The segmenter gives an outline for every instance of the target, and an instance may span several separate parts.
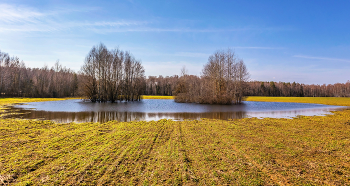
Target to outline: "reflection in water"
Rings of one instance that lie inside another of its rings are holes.
[[[238,119],[250,117],[254,117],[263,118],[267,117],[276,118],[290,118],[302,115],[309,116],[330,114],[330,111],[333,111],[346,108],[346,107],[331,106],[315,104],[291,103],[261,102],[246,102],[242,105],[208,105],[180,103],[176,103],[172,100],[146,100],[136,103],[94,103],[84,102],[77,100],[64,100],[66,101],[43,102],[31,103],[27,105],[19,105],[9,110],[9,112],[17,112],[19,115],[7,116],[12,118],[35,119],[41,119],[52,120],[59,123],[80,122],[99,122],[101,123],[113,120],[124,121],[130,121],[170,119],[176,120],[210,118],[211,119]],[[27,110],[33,108],[37,110]]]
[[[13,118],[34,119],[43,119],[50,120],[61,123],[78,122],[98,122],[102,123],[114,120],[126,122],[131,121],[145,121],[165,119],[181,120],[188,119],[196,119],[198,120],[202,118],[219,119],[235,119],[246,118],[247,116],[245,112],[235,112],[229,113],[225,112],[207,113],[153,113],[131,112],[56,112],[38,111],[34,111],[21,110],[17,112],[21,115],[16,115],[8,116]]]

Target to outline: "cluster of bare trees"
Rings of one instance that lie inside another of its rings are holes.
[[[140,61],[136,60],[135,59],[130,52],[125,52],[118,49],[108,50],[106,46],[102,44],[94,46],[86,57],[85,62],[81,69],[81,79],[83,95],[93,102],[97,101],[102,102],[109,101],[114,102],[118,100],[135,101],[140,100],[144,90],[145,81],[144,74],[144,69]]]
[[[350,81],[343,83],[316,85],[313,84],[311,85],[302,84],[293,82],[294,83],[276,82],[265,82],[253,81],[248,83],[247,94],[249,96],[268,96],[301,97],[350,97]]]
[[[0,52],[0,96],[3,97],[64,97],[75,96],[78,88],[78,75],[68,68],[61,66],[58,62],[50,69],[46,66],[42,68],[27,68],[22,60],[21,62],[18,57],[11,57],[6,53]]]
[[[226,51],[222,50],[217,51],[209,57],[208,62],[202,71],[201,77],[187,75],[186,70],[182,69],[182,76],[180,77],[175,91],[176,95],[175,102],[191,102],[207,104],[240,104],[245,94],[245,89],[249,76],[247,69],[242,59],[239,59],[231,49],[227,49]]]

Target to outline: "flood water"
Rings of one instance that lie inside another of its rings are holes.
[[[264,117],[279,118],[293,118],[299,115],[310,116],[331,114],[331,111],[345,109],[346,107],[324,105],[318,104],[291,103],[273,102],[256,102],[246,101],[241,105],[209,105],[190,103],[177,103],[173,100],[159,99],[148,99],[138,102],[96,103],[86,102],[79,100],[71,100],[27,103],[22,105],[17,105],[8,111],[19,113],[10,117],[28,119],[39,119],[52,120],[60,123],[77,122],[106,122],[111,120],[126,121],[143,120],[150,121],[148,120],[170,119],[177,120],[206,118],[215,119],[237,119],[251,117],[266,118]]]

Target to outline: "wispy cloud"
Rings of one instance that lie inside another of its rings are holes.
[[[236,46],[231,48],[238,49],[268,49],[266,50],[273,49],[286,49],[283,47],[260,47],[256,46],[255,48],[255,46],[249,47]]]
[[[326,60],[331,61],[335,61],[346,62],[350,63],[350,60],[348,59],[331,58],[327,57],[318,57],[314,56],[298,55],[294,55],[293,57],[299,58],[310,59]]]
[[[136,27],[132,28],[96,28],[92,30],[100,33],[127,32],[180,32],[184,33],[189,32],[203,33],[224,32],[231,32],[252,31],[269,31],[274,30],[278,32],[279,28],[260,28],[252,27],[232,28],[218,29],[214,28],[214,29],[201,28],[197,29],[189,28],[170,28],[150,27]],[[261,49],[274,49],[276,48],[256,47],[255,48],[256,49],[260,48]],[[250,48],[252,48],[251,49],[255,47],[243,47],[241,48]]]
[[[248,30],[247,28],[237,29],[200,29],[182,28],[159,28],[147,27],[145,28],[125,28],[107,29],[99,30],[102,32],[224,32],[241,31]]]
[[[78,12],[84,12],[96,10],[96,8],[78,8],[74,9],[70,8],[64,9],[58,9],[50,11],[44,12],[38,11],[33,8],[25,6],[21,6],[6,4],[0,4],[0,32],[47,32],[67,30],[76,28],[99,29],[106,29],[124,27],[137,26],[147,24],[149,23],[145,21],[129,21],[125,20],[111,21],[99,21],[95,22],[77,21],[66,21],[63,19],[64,15],[71,13]]]
[[[182,33],[191,32],[202,33],[225,32],[238,32],[255,30],[256,31],[264,31],[279,30],[282,28],[268,28],[270,27],[263,28],[251,27],[229,28],[219,29],[221,28],[175,28],[152,25],[152,21],[119,20],[111,21],[101,21],[93,22],[83,21],[78,18],[76,20],[64,19],[69,13],[96,11],[98,7],[85,7],[63,8],[59,8],[54,10],[40,11],[34,8],[22,5],[0,4],[0,32],[43,32],[64,31],[74,29],[79,29],[81,28],[102,34],[124,32],[184,32]],[[236,47],[236,48],[259,49],[274,49],[267,47]]]
[[[0,4],[0,20],[1,22],[12,23],[18,23],[22,22],[31,23],[37,23],[49,18],[53,18],[55,16],[59,16],[63,14],[78,12],[87,12],[97,10],[100,8],[96,7],[90,7],[68,8],[57,8],[54,10],[44,11],[40,11],[34,8],[28,6],[22,5]]]
[[[29,7],[23,6],[14,6],[7,4],[0,4],[0,20],[3,22],[11,23],[16,22],[37,22],[37,19],[45,15]]]

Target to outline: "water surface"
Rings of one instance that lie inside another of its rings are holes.
[[[343,109],[347,107],[323,105],[319,104],[294,103],[272,102],[260,102],[244,101],[242,105],[209,105],[190,103],[177,103],[173,100],[159,99],[148,99],[138,102],[96,103],[86,102],[79,100],[69,100],[59,101],[37,102],[29,103],[21,105],[17,105],[10,111],[12,112],[17,108],[16,112],[21,114],[9,117],[14,117],[28,119],[45,119],[63,123],[72,122],[106,122],[111,120],[126,121],[143,120],[150,121],[148,120],[170,119],[177,120],[206,118],[217,119],[237,119],[251,117],[255,117],[262,118],[266,117],[279,118],[292,118],[301,115],[310,116],[331,114],[331,111]]]

